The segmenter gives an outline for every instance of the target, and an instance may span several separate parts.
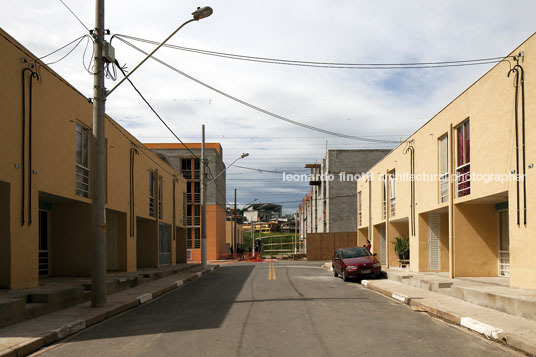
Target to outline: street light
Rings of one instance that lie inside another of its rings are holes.
[[[210,16],[213,12],[212,8],[208,6],[201,8],[199,8],[192,13],[193,18],[185,22],[174,31],[150,53],[123,78],[109,91],[107,92],[106,97],[108,96],[132,74],[147,60],[159,49],[172,37],[180,30],[186,25],[191,22],[199,20]]]
[[[243,153],[241,156],[236,159],[228,166],[214,177],[209,183],[209,184],[213,182],[222,174],[228,169],[236,163],[237,161],[246,157],[249,156],[249,153]]]
[[[105,87],[105,73],[104,69],[105,59],[109,62],[114,62],[113,48],[105,39],[105,11],[104,0],[96,0],[95,13],[95,30],[93,30],[95,59],[93,69],[94,80],[93,91],[93,166],[91,220],[92,248],[91,281],[91,307],[102,307],[106,305],[107,298],[106,289],[107,258],[106,233],[107,228],[106,221],[106,174],[105,167],[106,163],[105,126],[104,118],[105,110],[105,102],[108,96],[174,35],[188,23],[210,16],[214,11],[209,7],[199,8],[192,13],[193,18],[185,22],[180,26],[148,55],[127,75],[121,80],[108,92]]]

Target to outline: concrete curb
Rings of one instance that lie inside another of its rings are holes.
[[[0,351],[0,357],[15,357],[28,355],[43,347],[50,345],[98,323],[106,320],[121,313],[153,300],[157,297],[173,290],[214,271],[220,268],[219,264],[210,267],[203,271],[194,273],[190,276],[184,279],[173,282],[163,288],[159,288],[150,293],[146,293],[139,296],[134,300],[123,303],[108,310],[104,309],[98,314],[84,319],[78,319],[52,330],[45,332],[38,337],[34,338],[30,338],[14,347],[9,347]]]
[[[504,343],[508,346],[532,356],[536,356],[536,346],[532,343],[523,340],[499,328],[479,321],[469,317],[459,316],[445,311],[439,310],[435,308],[414,300],[401,293],[393,292],[376,286],[367,280],[363,280],[361,285],[370,290],[375,291],[409,306],[412,310],[416,311],[425,312],[436,317],[444,320],[452,324],[458,325],[480,334],[491,340]]]

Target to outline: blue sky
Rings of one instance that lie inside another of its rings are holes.
[[[389,0],[373,2],[357,0],[269,1],[217,0],[206,3],[161,0],[156,2],[115,0],[106,2],[106,25],[111,31],[160,41],[186,19],[197,6],[211,5],[215,11],[211,17],[187,26],[169,42],[177,45],[247,55],[316,61],[390,63],[454,60],[501,56],[506,55],[535,31],[533,16],[536,11],[536,2],[532,0],[517,1],[514,10],[508,2],[495,0],[405,1]],[[253,104],[289,118],[323,128],[348,134],[398,140],[412,133],[489,69],[491,65],[443,69],[378,71],[306,68],[237,61],[162,48],[156,56],[193,76]],[[251,110],[172,72],[153,61],[149,61],[131,78],[180,137],[187,141],[200,141],[201,124],[206,124],[208,141],[219,141],[224,149],[224,160],[229,164],[243,152],[249,152],[250,156],[240,161],[241,165],[269,170],[292,171],[303,170],[304,164],[322,160],[327,145],[331,149],[378,148],[385,146],[332,137],[294,126]],[[1,27],[37,55],[43,55],[84,34],[85,30],[59,1],[28,1],[3,0],[0,21]],[[228,172],[227,200],[232,201],[234,187],[238,188],[238,202],[246,203],[257,197],[263,202],[301,201],[308,188],[306,183],[284,183],[281,175],[230,168]],[[107,101],[107,112],[143,142],[175,142],[128,84],[123,84]],[[65,59],[51,66],[84,94],[91,97],[92,78],[82,67],[83,45]],[[89,28],[93,27],[93,1],[64,0]],[[117,58],[131,68],[142,58],[140,54],[114,39]],[[286,213],[296,209],[297,202],[284,205]],[[141,44],[142,49],[151,50],[151,45]]]

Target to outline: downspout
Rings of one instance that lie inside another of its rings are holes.
[[[519,77],[519,73],[517,69],[518,65],[517,65],[510,69],[507,75],[509,77],[512,72],[515,73],[515,130],[516,152],[516,174],[518,179],[516,179],[516,191],[517,197],[516,201],[517,213],[517,225],[520,226],[520,196],[519,173],[519,140],[518,117],[518,97]]]
[[[32,91],[32,80],[34,77],[39,80],[39,75],[35,72],[32,71],[30,78],[29,87],[29,121],[28,130],[29,152],[29,172],[28,179],[29,183],[28,192],[28,225],[30,226],[32,222],[32,171],[33,173],[32,166]]]
[[[526,187],[526,161],[525,138],[525,106],[524,83],[524,68],[518,64],[513,68],[518,67],[520,72],[521,92],[521,99],[522,121],[521,125],[522,129],[522,155],[523,177],[523,205],[524,213],[523,211],[524,219],[524,225],[527,226],[527,210]]]
[[[452,181],[453,173],[454,151],[453,146],[453,127],[451,122],[449,126],[448,136],[449,140],[448,164],[448,168],[449,176],[448,174],[449,190],[449,255],[449,278],[452,279],[455,277],[454,270],[454,208],[454,194],[455,184],[453,179]]]
[[[135,225],[135,199],[134,178],[134,162],[135,154],[139,154],[138,150],[134,147],[130,149],[130,237],[134,237]]]
[[[385,232],[385,236],[386,246],[384,247],[386,250],[386,268],[389,269],[390,267],[390,252],[389,247],[390,239],[389,234],[390,228],[389,230],[390,216],[391,203],[390,196],[390,190],[389,179],[389,170],[387,170],[386,173],[385,179],[386,191],[385,189],[386,195],[385,199],[386,201],[386,205]]]
[[[369,198],[368,202],[369,212],[368,216],[369,224],[368,234],[369,242],[373,243],[372,236],[372,229],[373,231],[372,222],[372,207],[371,209],[372,203],[372,181],[370,173],[369,174],[368,180],[369,192]]]
[[[410,172],[411,176],[410,191],[411,208],[410,212],[411,218],[411,235],[415,237],[415,191],[414,172],[415,174],[414,167],[414,149],[413,144],[414,140],[407,141],[407,145],[403,154],[410,153]]]
[[[26,154],[26,90],[25,77],[26,71],[30,71],[29,94],[29,167],[30,171],[29,180],[29,189],[30,191],[28,196],[29,206],[29,212],[28,223],[31,224],[31,147],[31,129],[32,107],[32,80],[34,77],[38,79],[39,75],[30,68],[26,68],[22,70],[22,144],[21,167],[22,171],[21,194],[22,196],[21,201],[22,205],[21,210],[21,225],[24,225],[25,221],[25,210],[26,194],[25,190],[26,182],[26,164],[25,160]]]

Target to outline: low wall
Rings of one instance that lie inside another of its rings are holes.
[[[307,258],[309,261],[320,260],[331,260],[336,249],[341,248],[357,246],[357,232],[338,232],[334,233],[307,233]]]

